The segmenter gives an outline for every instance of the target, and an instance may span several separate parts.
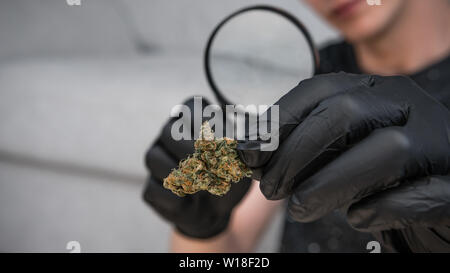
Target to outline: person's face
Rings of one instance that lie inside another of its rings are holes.
[[[349,41],[354,42],[369,39],[374,37],[388,27],[396,18],[402,10],[407,2],[412,0],[381,0],[382,5],[369,5],[367,0],[304,0],[318,13],[341,32]]]

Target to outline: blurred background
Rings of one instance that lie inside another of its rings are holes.
[[[0,252],[68,252],[65,245],[70,241],[80,241],[82,252],[167,252],[170,226],[148,207],[140,197],[147,173],[142,161],[145,151],[159,133],[161,126],[167,121],[171,107],[194,95],[201,95],[215,102],[203,72],[202,55],[208,36],[216,24],[229,13],[248,5],[265,3],[284,8],[300,18],[310,30],[314,40],[319,45],[337,36],[299,0],[254,1],[250,0],[171,0],[81,0],[81,6],[69,6],[65,0],[0,0]],[[257,251],[269,252],[277,251],[281,225],[281,213],[269,228]]]

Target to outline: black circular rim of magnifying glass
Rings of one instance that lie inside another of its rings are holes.
[[[204,53],[204,67],[207,80],[214,93],[216,97],[222,105],[229,105],[233,104],[223,94],[219,89],[213,77],[211,72],[210,59],[210,53],[212,45],[217,34],[220,29],[229,21],[233,18],[241,14],[246,12],[258,10],[267,11],[273,12],[285,18],[295,25],[305,37],[307,41],[310,50],[313,57],[313,67],[314,75],[316,75],[318,71],[320,62],[318,50],[316,48],[314,44],[311,36],[309,32],[303,24],[295,17],[291,14],[286,11],[276,7],[265,5],[257,5],[244,8],[232,13],[223,19],[214,29],[210,35]]]

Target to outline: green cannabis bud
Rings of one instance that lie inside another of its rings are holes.
[[[236,150],[237,145],[237,141],[229,138],[215,138],[214,133],[206,120],[201,127],[200,136],[194,144],[195,152],[180,162],[178,168],[172,170],[168,177],[164,179],[163,186],[182,198],[186,194],[193,194],[201,190],[205,190],[215,195],[221,196],[227,193],[231,187],[231,183],[239,182],[242,178],[251,176],[251,171],[240,159]]]

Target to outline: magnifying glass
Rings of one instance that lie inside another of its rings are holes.
[[[217,99],[224,105],[271,105],[301,81],[311,77],[317,73],[319,64],[319,55],[309,33],[303,24],[291,14],[278,8],[269,6],[251,6],[237,11],[228,16],[217,25],[211,34],[207,43],[204,56],[204,64],[207,80]]]

